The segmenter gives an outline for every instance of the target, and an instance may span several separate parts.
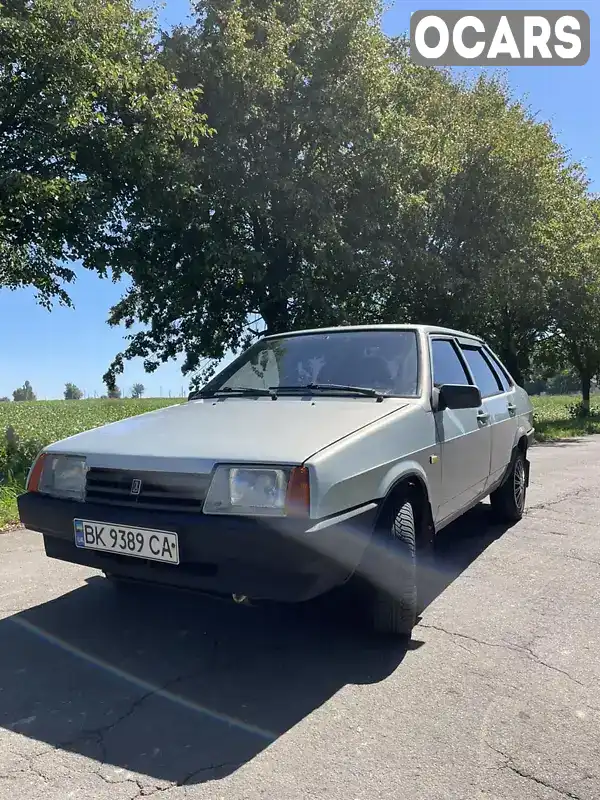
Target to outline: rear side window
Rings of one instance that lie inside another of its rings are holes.
[[[480,390],[482,397],[488,397],[502,391],[502,386],[499,379],[484,355],[480,348],[464,346],[461,349],[477,386]]]
[[[508,372],[496,356],[486,348],[485,347],[484,352],[487,358],[495,369],[498,378],[502,386],[503,391],[509,391],[512,387],[513,383],[511,379],[509,379]]]
[[[434,386],[438,387],[445,384],[452,384],[469,385],[470,381],[467,375],[455,345],[450,340],[440,339],[433,339],[431,343],[433,378]]]

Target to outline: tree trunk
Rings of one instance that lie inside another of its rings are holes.
[[[525,380],[522,369],[522,360],[519,356],[513,334],[513,327],[510,312],[508,306],[503,307],[503,323],[500,335],[500,349],[499,356],[507,368],[510,374],[518,385],[523,387]]]
[[[587,372],[582,372],[580,375],[581,382],[582,402],[582,416],[588,416],[590,412],[590,399],[591,381],[591,377]]]
[[[502,343],[498,348],[498,354],[501,360],[514,380],[519,386],[523,387],[525,379],[524,378],[521,367],[520,360],[511,343]]]
[[[286,299],[273,299],[265,301],[260,310],[261,315],[266,327],[264,335],[286,332],[289,328],[289,319],[288,304]]]

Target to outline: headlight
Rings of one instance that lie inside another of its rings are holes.
[[[281,468],[230,466],[223,465],[216,468],[204,505],[204,514],[232,514],[258,516],[308,515],[309,500],[308,491],[308,472],[305,467]]]
[[[84,499],[86,479],[86,459],[81,457],[46,454],[41,474],[37,488],[39,492],[58,497],[80,500]]]

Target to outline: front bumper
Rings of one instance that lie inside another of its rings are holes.
[[[323,521],[319,530],[310,531],[317,521],[275,518],[251,518],[151,511],[58,499],[34,493],[24,493],[18,499],[20,518],[25,527],[43,534],[46,553],[49,557],[106,571],[125,578],[223,595],[242,594],[250,598],[290,602],[308,600],[344,583],[358,567],[371,536],[377,508],[373,503],[349,517]],[[93,519],[115,525],[175,531],[179,538],[180,565],[176,565],[75,547],[73,522],[75,518]]]

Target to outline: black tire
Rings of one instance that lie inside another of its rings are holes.
[[[373,628],[379,633],[406,637],[410,637],[416,623],[417,611],[416,531],[414,506],[409,499],[405,499],[397,507],[389,524],[376,535],[376,547],[385,560],[385,564],[380,557],[381,570],[374,580],[374,595],[371,602],[371,619]]]
[[[511,523],[518,522],[524,515],[526,499],[526,456],[521,450],[517,450],[514,455],[510,471],[500,487],[490,494],[491,505],[496,515],[501,521]]]

